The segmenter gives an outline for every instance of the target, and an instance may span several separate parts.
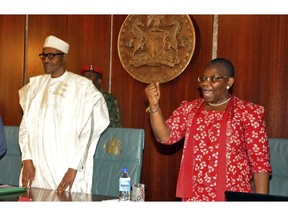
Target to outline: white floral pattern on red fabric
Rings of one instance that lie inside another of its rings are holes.
[[[237,97],[233,97],[233,109],[227,124],[226,157],[226,190],[246,192],[252,192],[252,178],[253,172],[271,172],[272,170],[269,161],[269,148],[264,117],[264,107],[238,99]],[[198,112],[196,121],[197,126],[196,133],[192,135],[188,134],[190,130],[193,118],[197,109],[195,107],[202,99],[198,99],[191,102],[183,101],[178,109],[175,110],[170,118],[166,121],[170,128],[171,132],[171,136],[169,140],[166,144],[172,144],[185,137],[185,141],[183,150],[183,154],[188,143],[194,142],[194,157],[190,162],[194,164],[193,169],[193,197],[182,201],[213,201],[216,199],[217,177],[217,170],[220,130],[221,122],[224,112],[210,111],[202,110]]]

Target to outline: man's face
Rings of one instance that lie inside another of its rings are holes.
[[[64,65],[66,61],[66,54],[62,54],[64,52],[62,52],[54,48],[43,48],[42,52],[45,56],[46,53],[46,55],[50,53],[53,54],[57,54],[62,53],[60,54],[62,55],[55,55],[53,59],[49,59],[47,55],[45,59],[42,59],[42,63],[44,67],[44,69],[47,74],[51,74],[52,77],[58,77],[62,75],[64,73],[65,69]]]
[[[99,75],[96,73],[92,71],[87,71],[82,75],[85,77],[91,80],[96,88],[99,89],[100,89],[101,85],[101,83],[102,79],[101,79],[100,75]]]

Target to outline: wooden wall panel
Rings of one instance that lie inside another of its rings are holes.
[[[144,112],[148,104],[144,90],[147,85],[133,79],[125,70],[122,66],[117,53],[113,52],[112,92],[116,95],[119,101],[122,114],[123,122],[124,127],[141,128],[145,128],[145,147],[144,151],[142,176],[141,180],[146,186],[146,200],[161,201],[177,200],[175,196],[175,192],[182,151],[183,142],[179,142],[173,146],[165,146],[158,143],[155,139],[149,123],[149,114]],[[212,47],[211,43],[212,39],[212,16],[207,16],[201,15],[199,16],[191,16],[194,26],[196,34],[196,46],[194,54],[190,63],[184,72],[172,81],[161,85],[161,109],[163,113],[167,118],[172,112],[179,105],[182,100],[191,100],[198,97],[197,86],[198,88],[197,76],[202,73],[205,65],[211,59]],[[113,49],[117,48],[117,38],[122,24],[127,16],[118,16],[113,17],[113,33]]]
[[[103,83],[102,87],[108,92],[109,71],[110,53],[110,15],[69,15],[68,18],[67,28],[68,36],[67,36],[70,46],[69,58],[67,66],[67,69],[79,74],[81,69],[83,65],[91,64],[96,65],[102,69],[104,73],[103,79]]]
[[[0,114],[5,125],[18,125],[20,119],[22,114],[19,104],[18,90],[21,88],[23,81],[24,57],[25,18],[24,15],[0,15],[0,45],[1,49],[0,54]]]
[[[234,94],[241,98],[263,105],[266,110],[266,118],[269,137],[288,138],[288,99],[287,101],[288,93],[286,83],[288,79],[287,71],[288,65],[287,56],[288,58],[288,43],[287,39],[288,31],[288,15],[233,15],[220,15],[219,20],[218,55],[231,59],[234,64],[236,71],[236,80],[234,88]]]
[[[67,41],[67,16],[59,15],[28,15],[28,51],[26,83],[28,83],[30,77],[38,75],[45,73],[41,60],[39,57],[39,53],[41,53],[43,48],[44,42],[47,36],[52,35],[56,36],[66,41]]]

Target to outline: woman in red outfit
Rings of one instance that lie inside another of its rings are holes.
[[[269,190],[269,176],[272,171],[269,161],[269,148],[265,122],[264,117],[264,108],[259,105],[244,101],[230,94],[229,91],[234,82],[234,68],[232,64],[229,60],[222,58],[218,58],[209,62],[206,67],[203,76],[198,77],[199,84],[203,97],[190,102],[184,101],[181,104],[173,113],[169,119],[165,120],[159,107],[160,93],[159,83],[153,83],[146,87],[145,91],[149,102],[150,122],[156,138],[161,143],[170,145],[179,141],[180,139],[185,138],[184,146],[179,174],[178,178],[176,196],[182,198],[183,201],[225,201],[224,191],[231,191],[263,193],[266,194]]]

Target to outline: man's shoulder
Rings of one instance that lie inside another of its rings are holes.
[[[75,79],[75,80],[84,82],[87,81],[87,78],[80,75],[76,73],[74,73],[70,71],[69,71],[64,72],[68,75],[66,76],[74,79]]]
[[[75,73],[68,71],[66,71],[67,75],[67,77],[71,80],[69,81],[73,81],[77,84],[82,85],[91,85],[91,84],[93,85],[92,81],[88,79],[87,78]]]
[[[40,87],[43,83],[44,82],[48,80],[50,76],[51,75],[45,74],[40,74],[42,75],[37,75],[29,78],[28,84],[27,82],[21,89],[25,89],[32,88],[36,86],[36,87],[40,85]]]
[[[49,78],[51,76],[47,74],[40,74],[42,75],[38,75],[31,77],[30,77],[29,81],[30,83],[34,81],[45,80]]]
[[[101,93],[102,93],[104,97],[116,99],[116,97],[110,93],[102,90]]]
[[[118,106],[118,102],[116,97],[110,93],[106,92],[103,92],[103,89],[101,92],[106,102],[109,107],[114,106]]]

